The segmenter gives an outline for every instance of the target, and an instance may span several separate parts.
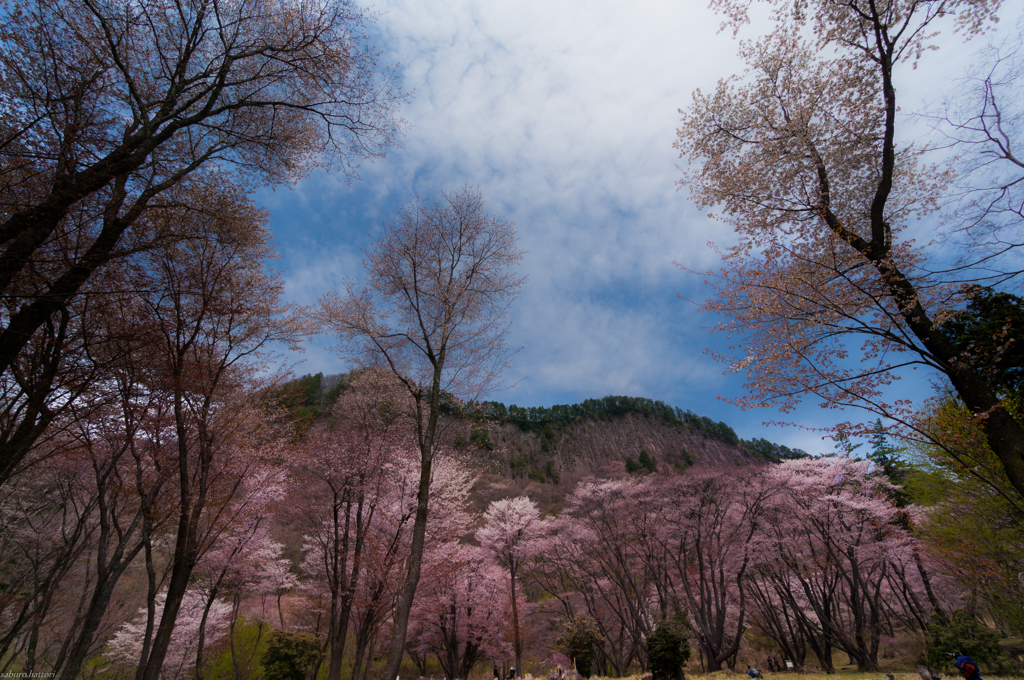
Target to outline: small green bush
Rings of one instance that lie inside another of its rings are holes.
[[[654,460],[645,450],[641,450],[638,461],[640,467],[649,471],[650,472],[655,472],[657,468],[657,464]]]
[[[307,633],[291,633],[278,629],[271,632],[267,639],[267,646],[263,656],[264,680],[305,680],[306,673],[320,657],[320,642],[315,636]]]
[[[565,633],[555,641],[555,647],[567,656],[574,662],[577,672],[586,679],[592,675],[593,663],[595,656],[595,646],[602,645],[604,641],[594,620],[585,616],[581,616],[567,623]]]
[[[471,434],[470,440],[481,448],[483,448],[489,451],[493,450],[494,446],[491,440],[487,429],[474,429]]]
[[[955,611],[950,621],[944,622],[935,616],[928,628],[929,635],[927,657],[929,666],[937,669],[953,665],[953,659],[947,655],[962,650],[975,662],[997,672],[1005,670],[1008,666],[1009,660],[1003,653],[999,643],[999,636],[966,610]]]
[[[652,676],[652,680],[682,680],[682,669],[690,657],[691,653],[686,628],[677,621],[664,621],[648,636],[647,645],[649,666]]]

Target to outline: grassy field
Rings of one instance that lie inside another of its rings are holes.
[[[769,680],[883,680],[887,673],[891,673],[896,680],[921,680],[921,676],[915,671],[908,671],[884,670],[880,672],[858,672],[854,670],[839,670],[833,675],[818,672],[798,673],[767,673],[762,676]],[[712,673],[686,673],[686,680],[745,680],[746,674],[737,670],[736,674],[729,671],[719,671]],[[997,676],[983,673],[984,680],[1020,680],[1021,676]],[[950,680],[963,680],[957,672],[950,672],[944,676]],[[628,678],[615,680],[640,680],[643,676],[635,675]],[[613,680],[601,678],[598,680]]]

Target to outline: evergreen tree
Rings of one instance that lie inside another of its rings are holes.
[[[585,678],[591,677],[593,663],[595,656],[595,647],[604,644],[604,639],[600,633],[594,620],[582,615],[567,623],[565,633],[555,641],[555,646],[572,660],[578,673]]]
[[[670,621],[664,621],[652,632],[647,641],[648,661],[653,680],[682,680],[682,668],[689,658],[691,653],[687,634],[688,628],[681,620],[675,619]]]
[[[888,480],[898,487],[889,493],[890,498],[895,502],[897,507],[902,508],[908,506],[911,502],[910,494],[904,489],[907,479],[908,468],[905,462],[900,459],[900,450],[888,443],[882,421],[877,419],[870,438],[871,451],[867,456]]]

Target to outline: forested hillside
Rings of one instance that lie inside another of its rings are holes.
[[[445,402],[442,443],[471,463],[484,477],[478,488],[492,488],[494,493],[484,494],[490,501],[496,492],[523,492],[528,488],[543,497],[560,498],[585,476],[616,476],[667,467],[681,471],[693,465],[734,466],[801,458],[809,454],[763,439],[741,440],[730,425],[651,399],[622,396],[609,396],[576,404],[547,407],[521,407],[493,401],[460,405],[450,399]],[[284,385],[279,392],[283,404],[292,414],[299,432],[304,431],[316,418],[329,418],[331,405],[345,389],[349,375],[306,375]]]

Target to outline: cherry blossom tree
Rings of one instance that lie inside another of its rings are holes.
[[[74,596],[67,598],[72,583],[88,590],[89,582],[81,572],[80,566],[94,545],[98,529],[96,519],[97,499],[91,488],[89,462],[86,456],[78,455],[73,457],[53,458],[42,463],[31,477],[23,477],[3,488],[0,499],[0,569],[5,581],[0,601],[0,619],[3,623],[3,633],[0,637],[0,658],[6,659],[0,668],[4,672],[18,659],[22,672],[32,673],[38,662],[50,664],[57,655],[51,648],[54,641],[47,634],[49,625],[63,618],[64,634],[74,634],[74,624],[58,614],[61,609],[75,610]]]
[[[481,192],[467,188],[456,194],[442,194],[441,200],[429,207],[417,201],[403,209],[399,219],[385,226],[385,234],[367,256],[368,287],[360,290],[350,285],[345,298],[330,293],[321,301],[319,317],[325,327],[343,338],[343,351],[370,366],[386,367],[397,376],[413,401],[416,438],[420,454],[420,477],[415,520],[405,583],[395,613],[391,646],[383,679],[394,680],[404,652],[406,631],[420,572],[430,504],[430,486],[443,395],[477,400],[491,388],[509,356],[504,346],[506,310],[524,280],[509,272],[522,258],[511,222],[484,213]]]
[[[508,571],[510,582],[510,597],[516,670],[518,674],[522,674],[522,662],[523,642],[521,633],[516,585],[520,570],[526,562],[538,555],[539,541],[546,529],[546,524],[541,518],[536,504],[526,496],[492,501],[484,515],[485,525],[476,534],[476,538],[484,550],[488,551],[500,565]],[[467,677],[462,675],[452,677]]]
[[[247,501],[267,492],[266,476],[274,474],[285,441],[272,413],[254,388],[266,344],[273,341],[293,342],[300,333],[295,321],[278,302],[281,290],[277,277],[263,270],[263,262],[270,254],[267,231],[262,227],[265,216],[244,201],[223,204],[215,219],[226,228],[213,230],[217,238],[196,238],[151,251],[135,276],[152,281],[137,301],[140,317],[148,323],[156,336],[150,374],[162,395],[169,421],[159,438],[163,469],[169,472],[174,488],[168,510],[173,517],[173,547],[165,589],[166,599],[149,649],[144,647],[137,680],[156,680],[175,625],[177,610],[191,580],[195,564],[237,512],[245,512]],[[156,593],[151,550],[145,550],[151,607]],[[78,668],[65,667],[65,680],[75,676]],[[76,664],[84,661],[84,649],[76,650]],[[246,229],[226,229],[227,224],[237,226],[245,219]]]
[[[244,498],[244,510],[231,512],[234,521],[227,523],[220,534],[211,537],[215,542],[201,556],[193,573],[193,586],[205,596],[205,607],[200,623],[195,659],[195,677],[199,680],[203,679],[205,632],[208,615],[220,595],[228,597],[231,603],[229,622],[229,642],[236,678],[247,677],[241,670],[242,664],[235,647],[235,633],[242,597],[251,593],[268,594],[297,585],[297,580],[290,572],[291,561],[281,558],[282,545],[270,538],[269,527],[273,505],[283,497],[284,491],[280,473],[276,472],[256,482],[256,493]],[[245,660],[246,670],[250,667],[265,626],[261,619],[250,659]]]
[[[785,603],[825,670],[832,669],[831,653],[834,646],[849,654],[862,670],[877,670],[881,633],[891,625],[889,603],[898,601],[899,594],[891,589],[894,568],[905,574],[913,567],[911,538],[898,522],[899,511],[883,492],[888,485],[884,478],[869,471],[870,462],[843,458],[787,461],[767,472],[780,491],[771,498],[772,505],[766,508],[760,536],[755,541],[759,576],[771,583],[775,595]]]
[[[468,678],[473,669],[484,659],[506,657],[510,651],[505,634],[509,601],[502,593],[507,592],[503,584],[506,577],[502,567],[495,563],[486,550],[451,542],[434,546],[425,554],[423,587],[419,591],[411,616],[409,641],[410,651],[423,659],[428,651],[436,655],[447,677]]]
[[[749,67],[745,74],[721,81],[713,94],[696,93],[679,130],[678,149],[694,164],[682,181],[700,206],[722,206],[722,218],[734,226],[740,242],[723,253],[725,267],[710,279],[719,297],[704,307],[728,317],[719,330],[739,333],[743,342],[718,357],[747,376],[750,395],[738,401],[745,406],[776,406],[788,411],[804,396],[820,397],[826,407],[857,406],[914,428],[911,404],[892,398],[889,386],[914,367],[929,367],[949,382],[977,420],[1016,490],[1024,494],[1024,427],[1009,414],[993,384],[939,328],[945,317],[964,302],[966,291],[945,282],[925,250],[905,232],[913,218],[932,214],[950,173],[922,163],[920,147],[898,141],[902,131],[895,80],[930,54],[942,25],[974,35],[993,23],[1000,3],[959,0],[859,0],[843,3],[768,2],[775,30],[757,41],[741,43],[740,54]],[[746,21],[749,3],[724,0],[714,3],[737,30]],[[861,362],[849,360],[859,340]]]
[[[644,499],[635,480],[583,480],[569,497],[566,508],[552,525],[550,538],[542,540],[539,548],[544,556],[533,570],[532,577],[562,601],[566,619],[571,622],[584,612],[594,621],[605,644],[597,649],[597,669],[610,667],[618,674],[625,673],[634,659],[644,666],[646,662],[644,639],[654,628],[657,612],[661,607],[655,596],[656,591],[650,562],[645,559],[645,540],[649,535]]]
[[[409,412],[403,405],[408,398],[390,372],[369,370],[352,379],[349,388],[336,403],[331,421],[313,425],[306,435],[307,458],[293,482],[302,488],[303,501],[300,506],[308,533],[304,535],[306,556],[305,570],[323,582],[330,592],[328,644],[330,648],[328,680],[340,680],[342,662],[355,595],[363,575],[364,555],[372,526],[382,503],[386,501],[388,479],[384,476],[390,466],[405,457],[411,442]]]
[[[719,670],[723,662],[735,656],[745,627],[747,603],[744,581],[752,559],[751,540],[758,529],[762,505],[770,495],[770,488],[764,483],[763,474],[759,469],[743,469],[727,474],[719,470],[693,468],[682,476],[670,478],[649,490],[647,497],[657,498],[657,541],[662,545],[665,563],[673,573],[666,586],[674,591],[672,595],[687,603],[696,639],[710,671]]]
[[[201,644],[213,641],[226,634],[232,605],[218,600],[209,605],[206,597],[197,590],[188,590],[181,602],[177,616],[177,624],[173,633],[159,677],[165,680],[181,680],[188,677],[188,671],[194,667],[196,650]],[[133,620],[124,624],[109,642],[106,655],[115,666],[134,670],[143,652],[150,616],[148,610],[143,608]],[[166,602],[166,593],[160,593],[156,599],[157,610],[162,612]]]

